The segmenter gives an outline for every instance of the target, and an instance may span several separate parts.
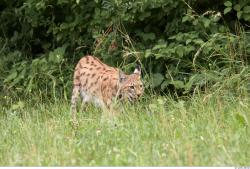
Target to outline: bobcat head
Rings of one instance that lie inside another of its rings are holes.
[[[127,100],[131,101],[136,100],[143,94],[144,90],[143,84],[141,80],[141,67],[138,65],[137,65],[133,73],[129,75],[124,74],[122,71],[119,71],[119,87],[120,89],[119,94],[119,98],[121,98],[123,100]]]

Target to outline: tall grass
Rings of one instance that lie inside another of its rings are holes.
[[[82,166],[171,166],[195,165],[199,166],[250,165],[249,161],[250,153],[249,125],[250,115],[250,96],[231,96],[227,95],[226,97],[216,94],[211,93],[198,95],[188,98],[182,98],[174,99],[169,96],[146,96],[139,102],[132,105],[127,104],[123,106],[123,113],[115,120],[116,126],[112,123],[108,122],[101,122],[101,110],[90,105],[85,112],[79,112],[78,117],[79,125],[77,129],[73,128],[70,122],[69,103],[64,101],[53,103],[48,102],[34,104],[33,100],[22,100],[10,106],[2,106],[0,116],[0,165],[13,166]],[[5,101],[9,102],[7,96]]]

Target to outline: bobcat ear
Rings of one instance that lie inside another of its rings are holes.
[[[141,75],[141,66],[137,63],[135,68],[134,73],[137,74]]]
[[[119,81],[120,83],[125,81],[126,79],[126,77],[124,73],[120,70],[119,71]]]

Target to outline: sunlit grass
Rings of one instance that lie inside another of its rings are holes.
[[[70,119],[69,106],[68,102],[63,101],[55,103],[32,103],[27,100],[23,100],[10,106],[1,106],[0,123],[0,165],[15,166],[25,165],[32,166],[111,166],[179,166],[188,165],[207,166],[242,165],[246,166],[250,165],[250,141],[249,137],[250,103],[249,98],[242,98],[238,97],[226,98],[221,96],[205,95],[196,97],[175,100],[168,97],[149,97],[145,98],[140,102],[133,105],[124,105],[122,114],[113,122],[101,122],[101,110],[92,106],[88,107],[86,112],[78,112],[78,119],[79,125],[76,130],[71,126]]]

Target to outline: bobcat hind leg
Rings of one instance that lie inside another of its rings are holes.
[[[79,96],[80,90],[80,86],[77,85],[73,87],[71,102],[71,112],[73,123],[77,123],[77,119],[76,115],[77,109],[77,100]]]

